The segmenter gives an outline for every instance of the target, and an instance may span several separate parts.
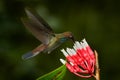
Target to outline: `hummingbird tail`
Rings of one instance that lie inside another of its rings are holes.
[[[44,51],[47,46],[47,45],[42,44],[38,46],[38,47],[31,51],[27,53],[22,56],[22,59],[28,59],[33,57],[37,55],[43,51]]]
[[[39,52],[34,53],[31,51],[27,53],[22,56],[22,58],[23,60],[31,58],[39,54]]]

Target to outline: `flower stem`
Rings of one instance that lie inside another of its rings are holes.
[[[100,80],[100,72],[98,59],[98,54],[96,50],[93,52],[95,52],[96,60],[96,66],[95,64],[96,68],[95,75],[94,77],[97,79],[95,80]]]

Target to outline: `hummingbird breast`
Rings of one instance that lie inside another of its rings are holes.
[[[53,37],[50,41],[47,48],[46,47],[45,52],[51,53],[51,51],[52,51],[58,47],[64,42],[65,42],[65,39],[63,39],[58,36],[54,37]]]

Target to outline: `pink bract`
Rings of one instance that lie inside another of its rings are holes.
[[[67,48],[66,51],[63,49],[61,50],[66,58],[66,61],[62,59],[59,60],[64,64],[65,64],[69,71],[80,77],[87,78],[92,77],[94,73],[96,60],[95,58],[95,54],[94,53],[84,38],[81,42],[76,41],[74,44],[73,49]]]

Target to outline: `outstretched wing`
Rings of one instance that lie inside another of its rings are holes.
[[[34,12],[29,9],[30,8],[25,8],[25,12],[26,12],[28,18],[21,18],[23,23],[28,30],[39,40],[44,44],[48,44],[51,38],[54,37],[54,33],[52,29],[39,15],[34,11]]]

